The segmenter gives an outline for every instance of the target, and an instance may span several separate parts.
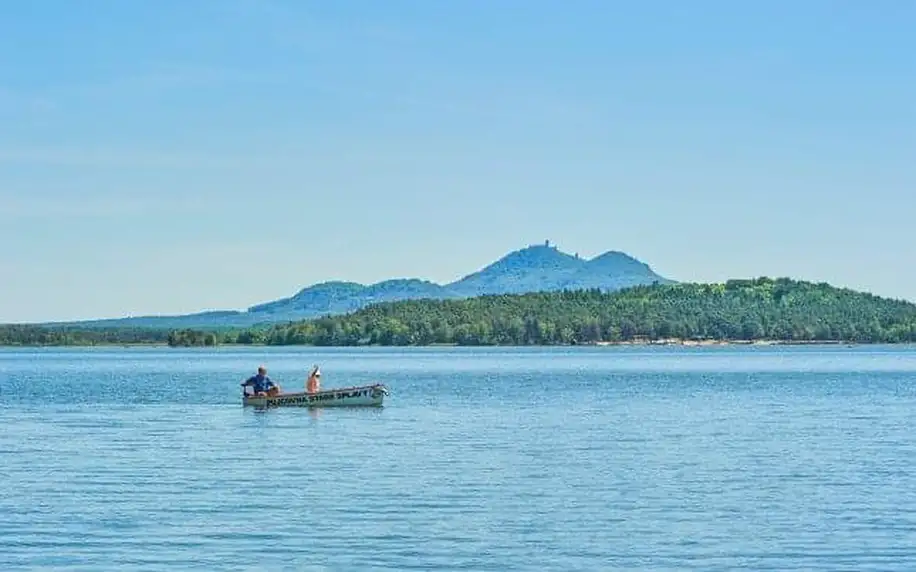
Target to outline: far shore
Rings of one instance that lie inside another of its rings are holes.
[[[778,340],[774,339],[748,340],[721,340],[713,339],[701,340],[669,338],[656,340],[646,339],[641,339],[622,341],[602,341],[583,345],[609,346],[626,345],[665,345],[698,346],[745,345],[765,346],[780,345],[878,345],[880,342],[864,342],[833,340]]]
[[[271,345],[263,343],[223,343],[212,346],[197,345],[185,346],[170,346],[164,342],[134,343],[61,344],[43,344],[0,345],[3,349],[30,348],[126,348],[194,349],[243,348],[265,347],[288,348],[302,347],[315,348],[363,348],[368,347],[377,348],[388,347],[392,348],[425,347],[431,348],[440,347],[470,347],[485,348],[489,347],[524,348],[588,347],[641,346],[670,346],[693,347],[738,346],[865,346],[879,345],[908,346],[915,344],[909,342],[884,342],[825,340],[777,340],[773,339],[749,340],[687,339],[667,338],[665,339],[636,339],[630,340],[587,342],[567,344],[497,345],[465,345],[454,343],[434,343],[419,345],[385,345],[377,344],[334,346],[324,346],[304,344],[278,345]]]

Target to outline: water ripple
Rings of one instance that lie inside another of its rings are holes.
[[[0,569],[453,570],[723,570],[730,569],[903,570],[916,568],[916,441],[916,362],[912,348],[799,349],[477,350],[219,350],[0,350]],[[307,365],[321,362],[332,386],[382,380],[393,389],[385,409],[247,411],[238,405],[238,380],[263,361],[283,384],[297,386]]]

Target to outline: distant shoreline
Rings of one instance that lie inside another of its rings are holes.
[[[606,346],[632,345],[693,346],[729,346],[734,345],[749,346],[800,345],[880,345],[875,342],[866,342],[839,340],[780,340],[776,339],[742,340],[715,339],[703,340],[668,338],[669,339],[649,340],[609,341],[601,341],[583,345]],[[906,345],[900,342],[893,345]]]
[[[873,346],[881,345],[900,346],[912,346],[914,342],[881,342],[838,340],[780,340],[776,339],[744,340],[711,339],[703,340],[668,338],[653,340],[644,339],[563,344],[562,343],[517,345],[511,344],[475,344],[437,343],[410,345],[394,345],[374,344],[352,345],[278,344],[254,343],[221,343],[214,346],[195,345],[181,346],[172,346],[163,342],[137,343],[52,344],[32,344],[0,345],[2,349],[28,348],[32,349],[73,348],[135,348],[188,349],[251,348],[323,348],[346,349],[369,348],[447,348],[451,347],[474,348],[548,348],[642,346],[714,347],[735,346]]]
[[[826,284],[780,279],[761,278],[752,280],[734,280],[721,284],[691,284],[640,286],[612,292],[590,290],[492,296],[453,300],[419,300],[379,303],[344,315],[244,329],[195,329],[161,330],[141,328],[111,329],[40,328],[33,326],[0,326],[0,344],[31,346],[213,347],[222,346],[391,347],[461,346],[474,347],[640,346],[673,345],[685,347],[722,346],[839,345],[916,343],[916,304],[833,287]]]

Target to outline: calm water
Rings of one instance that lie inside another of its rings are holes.
[[[0,350],[0,569],[498,570],[733,569],[913,570],[916,561],[916,348],[685,348],[322,350],[307,349],[133,350]],[[254,411],[240,406],[238,383],[263,362],[279,383],[300,389],[309,365],[320,363],[326,387],[382,380],[392,391],[385,409]]]

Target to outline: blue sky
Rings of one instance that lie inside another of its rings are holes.
[[[352,1],[158,0],[154,2],[34,0],[5,5],[0,23],[0,259],[0,322],[90,318],[237,308],[291,294],[304,285],[330,279],[373,281],[406,275],[449,282],[515,249],[547,239],[587,257],[612,249],[627,251],[674,280],[703,281],[764,275],[794,276],[916,300],[916,253],[911,226],[916,210],[916,3],[899,1],[644,1]]]

